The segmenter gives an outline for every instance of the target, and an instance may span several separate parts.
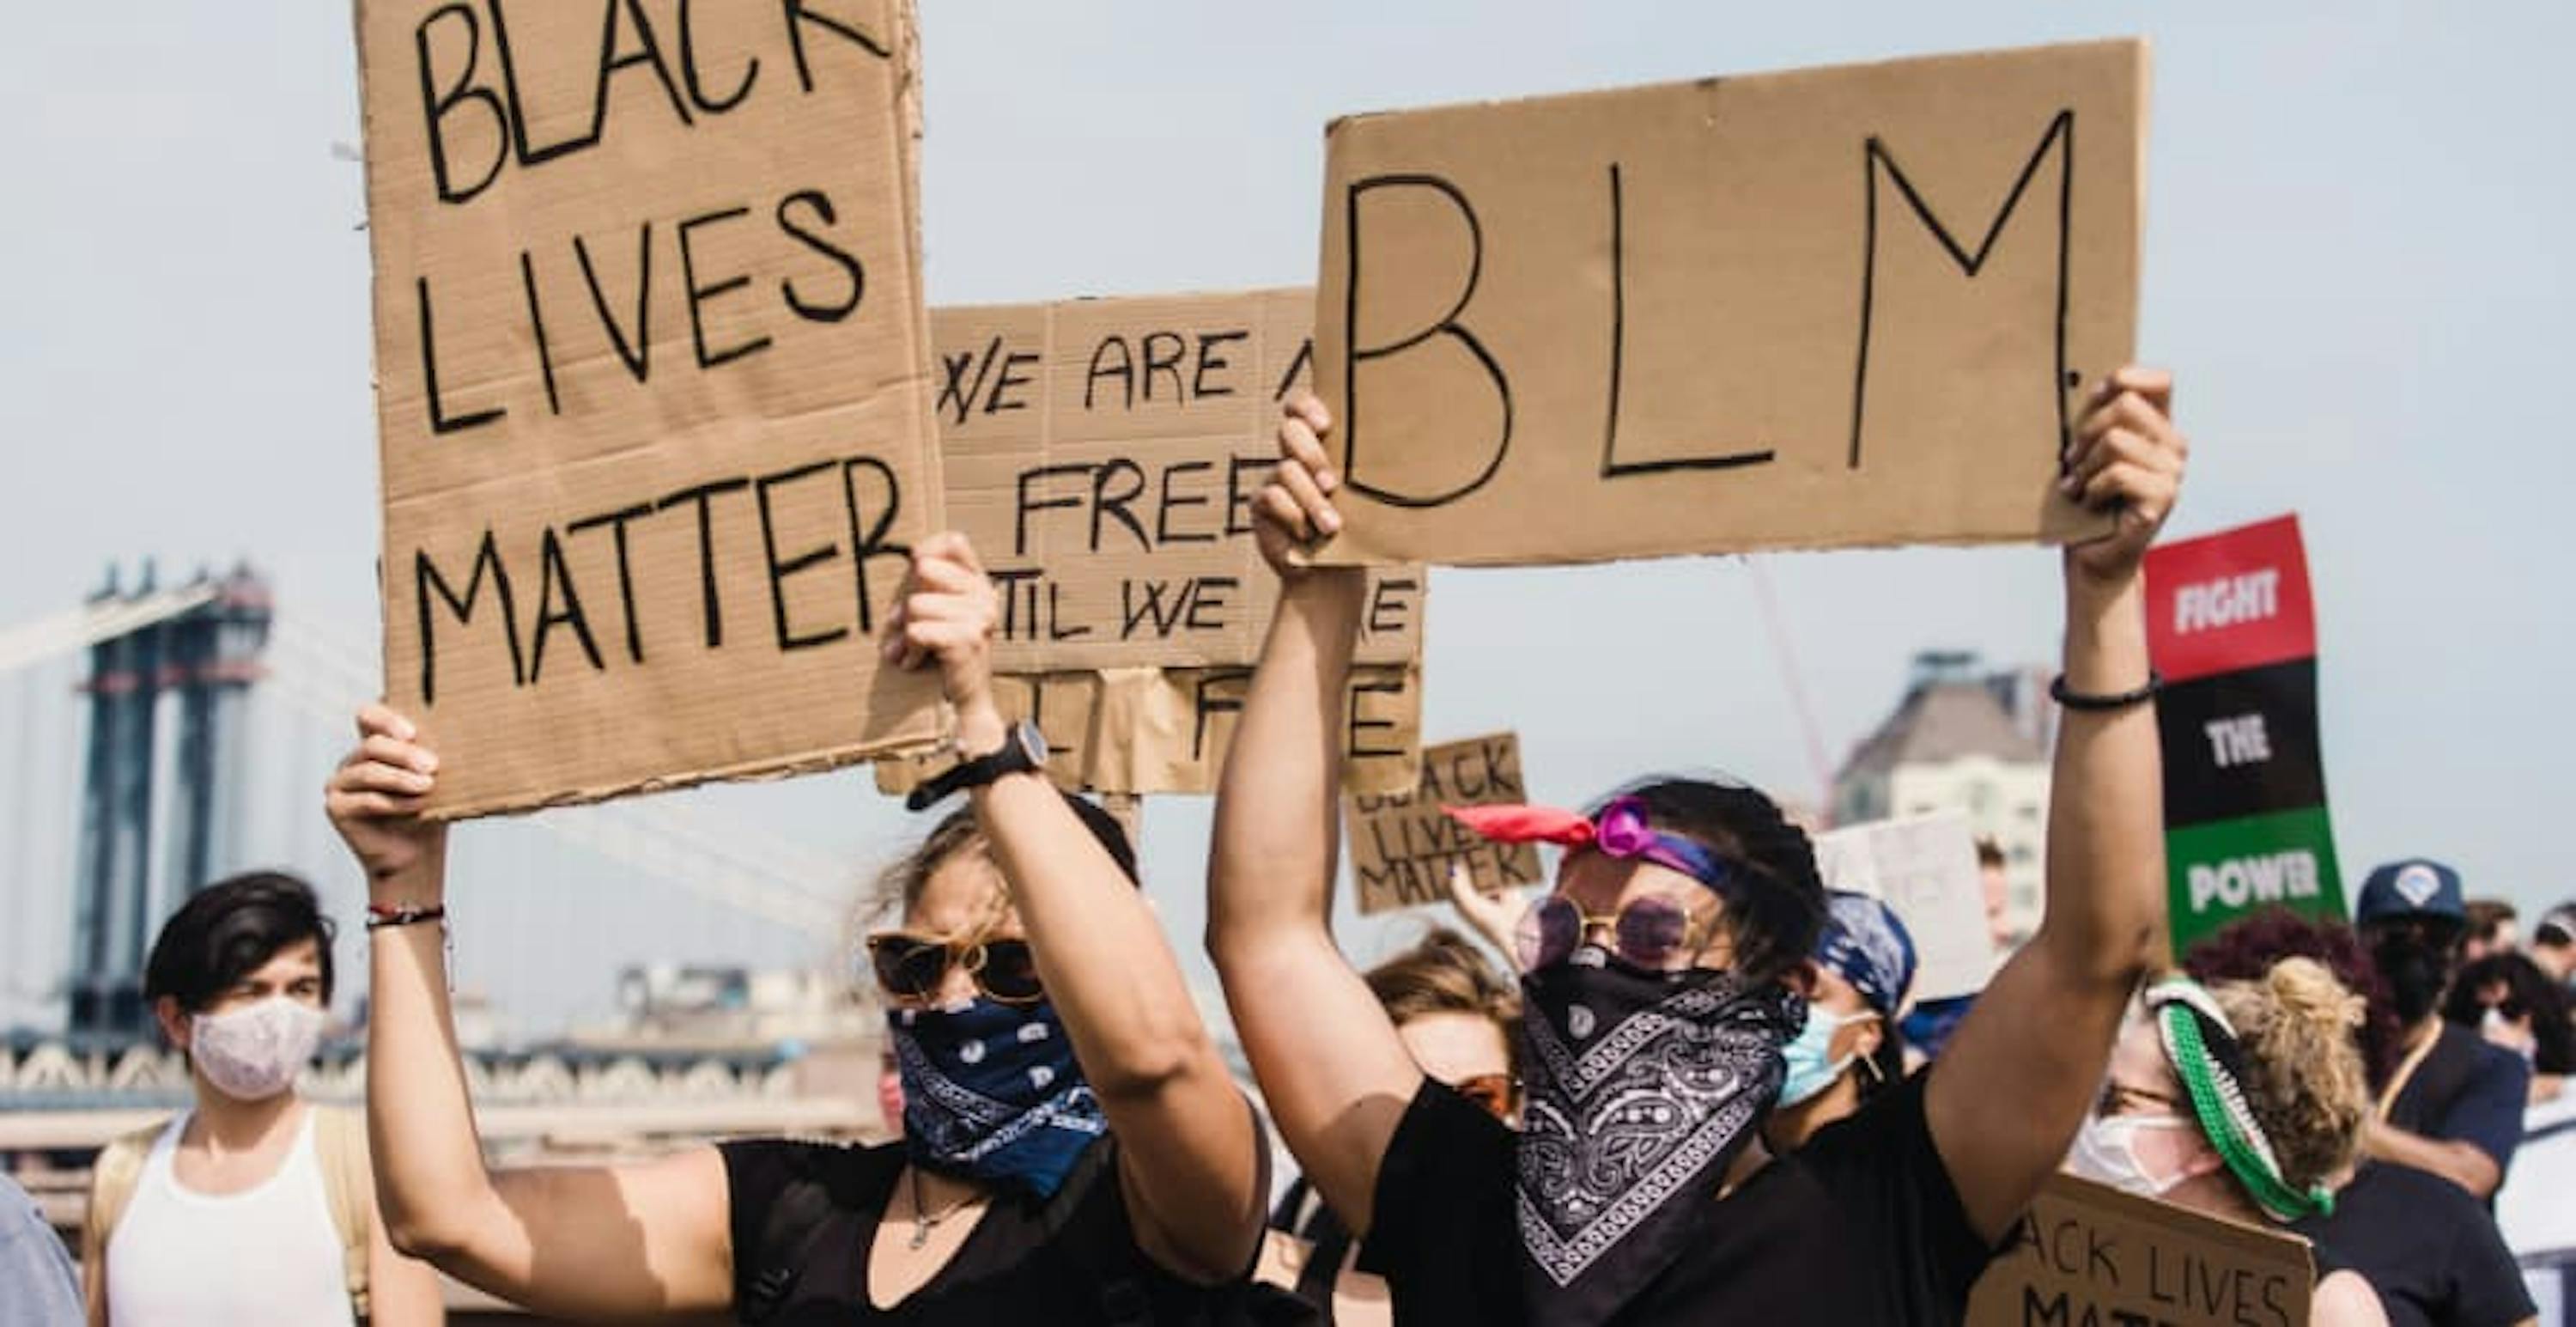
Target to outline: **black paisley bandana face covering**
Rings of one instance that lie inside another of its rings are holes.
[[[1753,1138],[1778,1097],[1785,1072],[1781,1050],[1804,1022],[1805,1005],[1776,982],[1749,990],[1731,973],[1703,970],[1668,975],[1641,972],[1587,945],[1569,960],[1524,975],[1525,1107],[1518,1147],[1517,1216],[1523,1247],[1521,1272],[1530,1321],[1554,1327],[1590,1327],[1611,1317],[1678,1257],[1712,1204],[1725,1170]]]

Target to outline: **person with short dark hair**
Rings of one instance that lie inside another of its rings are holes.
[[[2571,1003],[2568,993],[2524,953],[2501,953],[2464,965],[2454,980],[2441,1012],[2450,1025],[2478,1031],[2488,1042],[2522,1057],[2532,1068],[2530,1101],[2535,1104],[2557,1099],[2567,1075],[2576,1072],[2576,1021],[2571,1021]]]
[[[2066,491],[2112,517],[2110,534],[2062,553],[2067,619],[2045,924],[1989,986],[1941,1061],[1785,1154],[1761,1139],[1787,1074],[1784,1052],[1804,1026],[1811,953],[1827,911],[1811,842],[1770,796],[1739,784],[1683,776],[1638,779],[1586,808],[1458,807],[1450,813],[1490,840],[1562,846],[1554,891],[1523,916],[1524,1104],[1519,1132],[1424,1074],[1330,934],[1344,696],[1367,587],[1357,568],[1313,566],[1307,550],[1340,528],[1324,406],[1309,395],[1288,403],[1277,470],[1254,504],[1256,537],[1283,590],[1221,777],[1210,871],[1208,941],[1246,1052],[1291,1152],[1364,1246],[1360,1266],[1389,1280],[1396,1323],[1544,1324],[1553,1327],[1680,1322],[1957,1322],[1984,1267],[2057,1165],[2091,1103],[2128,1000],[2160,929],[2165,894],[2159,764],[2140,561],[2178,493],[2186,446],[2170,422],[2171,379],[2136,368],[2118,370],[2085,401],[2067,458]],[[1608,615],[1597,624],[1599,713],[1651,725],[1654,699],[1619,692],[1621,652],[1672,648],[1651,624]]]
[[[2462,953],[2462,963],[2474,963],[2492,955],[2513,952],[2520,946],[2517,931],[2518,911],[2511,902],[2497,898],[2468,899],[2464,905],[2465,931]]]
[[[2380,865],[2367,876],[2356,904],[2356,928],[2389,986],[2403,1034],[2403,1059],[2381,1092],[2376,1117],[2363,1136],[2368,1155],[2425,1170],[2451,1180],[2484,1202],[2502,1183],[2520,1141],[2531,1069],[2520,1057],[2487,1044],[2477,1033],[2452,1027],[2440,1017],[2439,1003],[2457,969],[2467,925],[2460,876],[2448,866],[2423,858]]]
[[[376,1218],[362,1127],[353,1113],[307,1105],[294,1086],[324,1038],[334,984],[333,927],[304,881],[278,872],[252,872],[211,885],[194,895],[165,923],[147,959],[144,988],[162,1032],[188,1059],[196,1105],[173,1119],[111,1142],[94,1163],[84,1242],[84,1283],[92,1322],[120,1324],[349,1323],[362,1316],[386,1324],[436,1323],[444,1318],[438,1286],[428,1267],[397,1255]]]
[[[1133,848],[1113,816],[1047,781],[1042,734],[1004,723],[991,686],[999,598],[967,540],[950,532],[920,542],[882,644],[893,667],[938,669],[964,761],[928,789],[969,796],[879,883],[893,925],[870,934],[851,961],[882,992],[903,1089],[901,1140],[862,1149],[782,1139],[745,1140],[624,1166],[487,1169],[451,1037],[444,966],[445,826],[421,815],[439,764],[410,721],[379,706],[360,714],[361,741],[329,785],[328,811],[367,874],[373,899],[370,1100],[385,1215],[398,1241],[469,1284],[552,1317],[617,1320],[730,1314],[744,1321],[935,1324],[1191,1322],[1244,1294],[1265,1217],[1268,1153],[1257,1118],[1211,1039],[1137,879]]]

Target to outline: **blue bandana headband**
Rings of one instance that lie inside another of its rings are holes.
[[[1827,922],[1818,939],[1817,960],[1853,986],[1868,1004],[1884,1016],[1893,1017],[1906,998],[1917,967],[1917,953],[1909,932],[1897,914],[1883,902],[1867,895],[1840,890],[1829,893]]]

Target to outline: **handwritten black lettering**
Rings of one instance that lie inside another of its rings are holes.
[[[760,477],[754,484],[776,638],[779,650],[789,652],[829,644],[849,635],[849,627],[837,625],[821,631],[800,633],[791,628],[786,583],[789,577],[837,558],[842,550],[837,542],[824,543],[782,560],[778,549],[778,517],[772,502],[772,492],[787,485],[837,468],[838,462],[827,460]]]
[[[1508,378],[1482,342],[1460,320],[1475,294],[1481,274],[1483,239],[1481,226],[1467,197],[1448,181],[1432,175],[1396,174],[1364,178],[1349,185],[1345,195],[1346,253],[1345,326],[1356,330],[1363,281],[1362,198],[1380,189],[1427,189],[1442,195],[1464,219],[1471,245],[1467,277],[1455,303],[1428,326],[1376,347],[1359,345],[1355,333],[1344,349],[1345,416],[1341,423],[1343,480],[1354,490],[1392,506],[1420,508],[1444,506],[1483,488],[1500,468],[1512,440],[1513,402]],[[1362,365],[1404,353],[1437,337],[1448,337],[1475,359],[1492,381],[1500,407],[1500,427],[1482,471],[1460,484],[1437,493],[1400,493],[1362,478],[1359,446],[1362,436]]]
[[[1192,383],[1192,394],[1199,399],[1236,395],[1234,387],[1220,383],[1212,387],[1207,380],[1211,371],[1223,371],[1231,366],[1231,361],[1211,352],[1229,343],[1247,341],[1250,335],[1248,330],[1231,330],[1217,333],[1200,333],[1197,342],[1196,365]]]
[[[1114,334],[1102,340],[1095,348],[1087,369],[1083,407],[1087,411],[1094,409],[1096,387],[1103,377],[1116,377],[1121,385],[1121,408],[1132,409],[1135,398],[1135,366],[1124,336]],[[1105,357],[1113,347],[1119,352],[1114,368],[1104,369]]]
[[[811,12],[810,0],[782,0],[792,52],[802,90],[811,95],[816,86],[805,43],[805,28],[811,26],[838,37],[881,61],[891,61],[891,53],[888,47],[874,35],[853,22]]]
[[[1880,249],[1879,196],[1882,177],[1894,185],[1915,217],[1929,230],[1966,278],[1978,277],[2042,165],[2054,154],[2060,167],[2055,221],[2056,275],[2054,337],[2055,361],[2045,387],[2053,401],[2059,424],[2057,447],[2061,456],[2071,441],[2072,418],[2066,383],[2066,348],[2074,170],[2074,113],[2070,107],[2056,114],[1992,219],[1974,254],[1967,251],[1924,199],[1882,138],[1873,135],[1864,142],[1864,262],[1848,468],[1858,469],[1862,461],[1872,339],[1876,312],[1876,274]]]
[[[471,4],[449,2],[426,14],[414,30],[415,52],[434,182],[441,203],[459,205],[470,201],[491,185],[506,163],[510,149],[510,119],[497,93],[474,82],[481,51],[481,21]],[[449,117],[468,104],[488,114],[493,149],[479,176],[463,181],[451,156]],[[442,88],[433,51],[433,30],[449,19],[462,23],[465,40],[465,60],[455,77]]]
[[[571,245],[601,325],[609,337],[614,353],[637,383],[648,383],[651,345],[649,325],[651,287],[652,225],[648,220],[639,226],[634,287],[636,312],[631,336],[611,311],[585,236],[575,234]]]
[[[680,60],[690,99],[702,112],[719,116],[740,104],[751,92],[760,70],[760,62],[756,55],[746,55],[741,77],[732,94],[720,99],[708,97],[698,60],[693,18],[693,0],[678,0],[678,17]]]
[[[1612,306],[1606,430],[1600,476],[1609,479],[1696,470],[1717,470],[1769,463],[1777,457],[1773,449],[1758,449],[1711,455],[1673,457],[1621,462],[1618,453],[1625,345],[1625,234],[1621,166],[1614,161],[1609,167],[1609,193],[1611,216],[1611,284]]]
[[[774,215],[781,231],[837,266],[847,284],[846,297],[831,303],[809,300],[791,279],[781,278],[780,287],[782,299],[794,313],[812,323],[840,323],[861,306],[865,288],[865,268],[856,256],[824,236],[799,224],[790,209],[801,204],[813,213],[822,228],[838,225],[837,215],[829,199],[822,191],[809,189],[793,192],[779,200]]]
[[[773,338],[764,334],[714,352],[709,349],[702,317],[703,306],[717,297],[750,285],[750,275],[741,272],[711,285],[701,287],[696,276],[696,263],[692,238],[696,229],[747,216],[749,208],[740,206],[693,216],[678,223],[678,240],[696,358],[701,370],[711,369],[769,348]]]
[[[500,626],[509,652],[513,685],[525,685],[526,675],[517,628],[512,590],[493,531],[487,526],[477,550],[464,593],[460,596],[446,577],[440,573],[426,549],[414,550],[415,595],[420,636],[422,704],[426,707],[436,705],[436,664],[438,652],[432,595],[446,604],[460,626],[470,625],[488,570],[500,608]]]
[[[724,494],[746,490],[750,485],[749,479],[733,478],[694,486],[666,495],[654,504],[657,511],[684,504],[695,506],[701,578],[703,623],[706,647],[711,650],[722,648],[724,623],[716,561],[712,509],[712,498]]]
[[[536,685],[541,679],[546,647],[550,634],[558,626],[569,626],[594,672],[603,671],[605,666],[588,625],[555,529],[549,528],[542,535],[540,568],[541,598],[530,654],[526,685]],[[561,604],[556,603],[559,589]]]
[[[1215,463],[1207,461],[1184,461],[1165,466],[1160,477],[1160,493],[1156,521],[1156,542],[1165,545],[1215,542],[1218,537],[1214,531],[1174,531],[1172,519],[1175,509],[1211,506],[1211,499],[1205,496],[1175,496],[1175,479],[1179,476],[1213,471]]]
[[[574,521],[566,527],[566,534],[578,534],[604,526],[611,528],[626,642],[630,661],[639,665],[645,661],[631,570],[627,527],[630,522],[653,514],[655,507],[649,502]]]
[[[507,408],[495,406],[454,416],[447,414],[438,376],[433,310],[429,281],[425,274],[416,278],[421,350],[426,400],[434,435],[444,435],[490,424],[505,416]]]

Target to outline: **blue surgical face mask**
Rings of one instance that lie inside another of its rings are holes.
[[[1811,1002],[1804,1029],[1782,1049],[1788,1072],[1778,1105],[1785,1107],[1800,1105],[1825,1091],[1847,1071],[1857,1056],[1846,1056],[1838,1061],[1830,1059],[1832,1038],[1841,1027],[1867,1019],[1875,1019],[1878,1014],[1866,1012],[1842,1016]]]

